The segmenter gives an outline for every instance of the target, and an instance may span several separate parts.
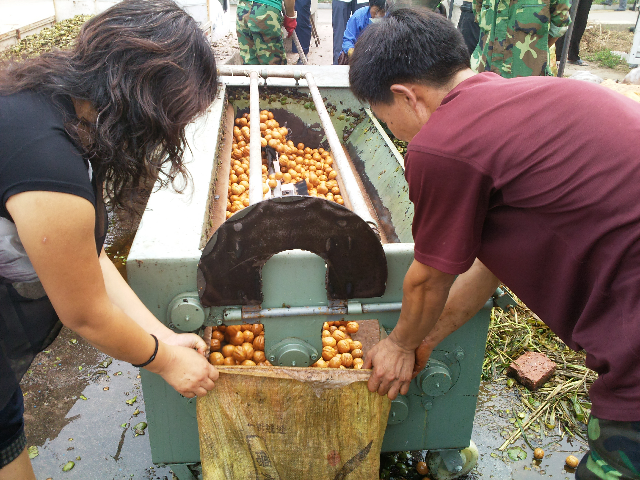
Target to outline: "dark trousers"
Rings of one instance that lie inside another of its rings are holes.
[[[591,415],[588,424],[588,438],[589,450],[582,459],[575,473],[576,480],[598,480],[602,478],[615,478],[619,480],[637,480],[640,476],[640,421],[628,422],[599,419]]]
[[[575,62],[580,58],[579,53],[579,48],[580,42],[587,25],[588,15],[592,5],[592,0],[580,0],[576,11],[575,18],[572,19],[574,23],[573,31],[571,37],[568,53],[567,57],[569,61]],[[560,58],[564,43],[565,37],[564,35],[556,41],[556,55],[558,59]]]
[[[343,38],[347,22],[354,10],[354,1],[345,2],[338,0],[332,0],[332,18],[333,40],[333,64],[338,65],[338,58],[342,49]]]
[[[7,404],[0,411],[0,470],[17,458],[22,452],[26,445],[26,439],[24,431],[24,403],[21,389],[18,387],[10,398]]]
[[[305,55],[308,55],[311,38],[311,20],[310,18],[311,0],[295,0],[295,9],[297,13],[297,26],[295,30],[297,36]],[[297,47],[294,41],[292,49],[292,53],[297,53]]]
[[[461,13],[458,25],[458,29],[462,35],[470,55],[470,57],[479,42],[480,32],[480,28],[478,24],[475,20],[475,17],[473,11],[472,3],[467,1],[463,1],[463,5],[461,7]]]

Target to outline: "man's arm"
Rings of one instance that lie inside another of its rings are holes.
[[[434,348],[445,338],[463,325],[477,313],[496,290],[500,283],[499,279],[484,266],[477,258],[471,268],[466,272],[457,277],[451,288],[445,305],[442,314],[415,352],[416,360],[413,372],[414,377],[424,368]]]
[[[556,42],[558,38],[564,35],[568,28],[571,22],[570,13],[571,0],[550,0],[549,10],[550,8],[550,20],[548,44],[550,48]]]
[[[414,260],[406,274],[403,284],[403,296],[401,313],[397,324],[391,334],[376,345],[369,351],[365,359],[364,368],[373,368],[373,373],[368,382],[369,391],[387,394],[390,399],[394,399],[398,394],[407,394],[412,376],[416,349],[432,329],[442,312],[455,276],[445,273]]]
[[[481,13],[483,0],[472,0],[474,18],[476,23],[480,24],[480,15]]]
[[[354,48],[357,39],[358,33],[357,19],[353,14],[346,23],[345,31],[343,36],[342,49],[343,52],[348,53],[349,50]]]
[[[284,13],[289,17],[294,17],[295,15],[295,0],[284,0]]]

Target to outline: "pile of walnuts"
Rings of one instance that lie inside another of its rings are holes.
[[[290,133],[288,127],[283,127],[275,120],[272,112],[263,109],[260,114],[260,125],[262,156],[262,172],[263,194],[266,198],[279,184],[294,184],[302,181],[306,182],[308,194],[344,205],[337,179],[338,173],[333,168],[333,159],[328,151],[321,148],[313,149],[301,143],[296,144],[291,140],[286,140]],[[249,127],[250,115],[246,112],[242,117],[236,118],[234,128],[226,214],[226,218],[249,205],[250,128]],[[266,145],[274,148],[278,155],[279,170],[270,173],[265,149]]]

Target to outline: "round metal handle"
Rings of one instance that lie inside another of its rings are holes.
[[[168,312],[169,322],[182,331],[191,332],[198,330],[203,324],[205,320],[205,312],[199,301],[197,295],[188,294],[179,295],[173,299],[168,308]]]
[[[286,338],[271,348],[267,351],[267,356],[273,365],[286,366],[308,367],[312,363],[312,359],[318,358],[318,352],[309,344],[303,340],[291,337],[293,338]]]
[[[387,422],[390,425],[398,424],[404,422],[408,416],[409,412],[409,408],[407,398],[403,395],[399,395],[392,401]]]
[[[417,379],[418,384],[426,395],[433,396],[437,396],[444,395],[452,386],[452,380],[449,368],[444,363],[437,360],[430,360],[427,366],[420,374]]]

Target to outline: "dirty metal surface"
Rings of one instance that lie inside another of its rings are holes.
[[[295,144],[301,143],[312,148],[318,148],[322,147],[329,150],[329,146],[325,136],[323,128],[319,121],[311,123],[306,122],[289,109],[269,107],[269,111],[273,114],[275,119],[279,122],[280,126],[288,128],[290,132],[289,139],[294,140]],[[245,113],[249,113],[249,108],[243,108],[237,110],[236,117],[240,117]]]
[[[374,319],[369,320],[358,320],[359,328],[358,332],[351,334],[352,339],[362,342],[362,349],[365,355],[366,355],[371,348],[380,341],[381,337],[380,326],[378,320]]]
[[[349,210],[337,204],[319,198],[292,196],[263,201],[242,210],[226,221],[216,232],[204,248],[198,267],[197,285],[201,303],[205,306],[256,305],[263,302],[261,268],[274,254],[287,250],[300,249],[312,252],[324,259],[327,265],[326,286],[328,299],[370,298],[380,296],[384,293],[387,279],[387,266],[384,251],[379,239],[366,222]]]

